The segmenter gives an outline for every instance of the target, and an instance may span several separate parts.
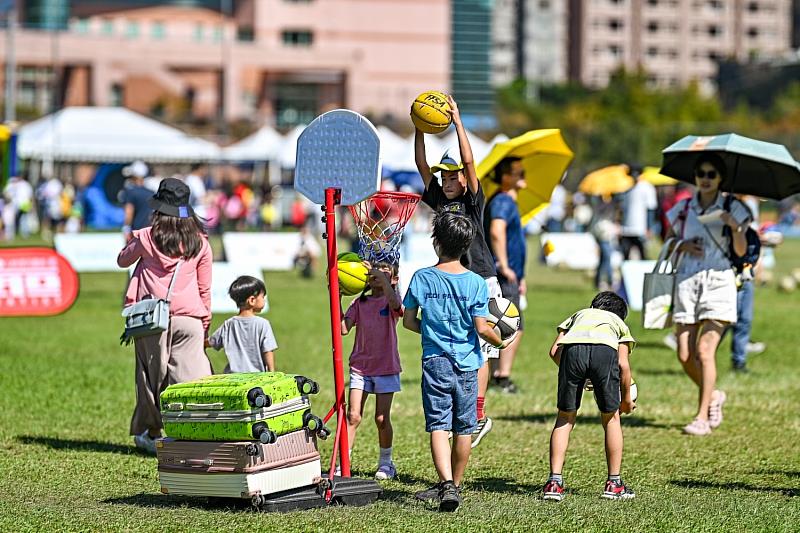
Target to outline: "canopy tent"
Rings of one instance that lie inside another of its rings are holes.
[[[223,149],[223,158],[230,161],[272,161],[277,159],[280,155],[285,141],[283,136],[270,126],[264,126],[256,132],[238,142]]]
[[[141,159],[149,163],[207,161],[217,159],[220,155],[220,149],[216,144],[188,135],[178,129],[168,126],[122,107],[69,107],[20,127],[18,153],[21,159],[49,160],[67,162],[122,162]]]

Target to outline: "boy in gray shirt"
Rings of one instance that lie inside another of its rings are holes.
[[[273,353],[278,347],[269,321],[257,315],[264,309],[266,291],[264,283],[259,279],[249,276],[240,276],[230,286],[229,295],[236,303],[239,309],[239,313],[225,321],[207,340],[207,345],[217,350],[224,349],[228,362],[224,373],[275,371],[274,357]]]

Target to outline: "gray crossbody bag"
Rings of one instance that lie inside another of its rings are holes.
[[[170,283],[166,299],[156,299],[151,296],[147,296],[138,301],[123,308],[122,315],[125,319],[125,329],[120,338],[120,344],[130,344],[133,339],[159,334],[169,329],[170,301],[175,281],[183,261],[181,259],[177,264]]]

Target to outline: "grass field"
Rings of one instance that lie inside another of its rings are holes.
[[[636,415],[624,417],[625,447],[623,477],[638,493],[632,502],[610,502],[599,499],[606,472],[600,424],[592,401],[584,403],[563,471],[570,494],[561,504],[540,501],[539,492],[547,474],[548,441],[554,415],[557,370],[546,355],[557,322],[588,303],[594,294],[582,274],[550,271],[532,263],[529,269],[529,303],[525,334],[514,373],[521,392],[512,396],[490,391],[486,405],[496,427],[474,452],[467,473],[464,505],[456,515],[441,515],[413,500],[413,493],[434,480],[420,402],[419,337],[400,330],[404,391],[396,396],[393,412],[395,457],[400,480],[384,483],[385,494],[377,504],[363,508],[335,508],[278,515],[253,513],[242,507],[209,507],[205,500],[160,495],[155,459],[136,452],[127,431],[135,396],[132,348],[119,346],[119,303],[125,282],[125,274],[81,275],[81,294],[75,306],[64,315],[48,318],[2,318],[0,327],[0,531],[80,530],[397,531],[511,531],[515,530],[596,531],[800,531],[800,435],[797,334],[800,293],[783,294],[770,287],[757,291],[754,337],[770,344],[766,353],[751,358],[751,375],[731,374],[727,341],[718,354],[720,386],[728,392],[724,424],[708,438],[684,437],[679,429],[693,417],[696,391],[681,371],[674,354],[660,343],[663,332],[642,332],[636,312],[628,319],[639,344],[631,359],[640,394]],[[312,376],[323,383],[322,393],[314,399],[317,412],[324,414],[332,401],[332,375],[324,277],[304,281],[293,273],[266,273],[272,323],[280,348],[275,354],[279,369]],[[352,455],[356,475],[372,476],[377,459],[377,438],[368,414]],[[778,275],[800,265],[800,242],[790,241],[778,250]],[[211,352],[215,370],[224,368],[224,356]],[[331,441],[322,444],[323,456],[330,457]],[[352,338],[345,340],[345,355],[349,354]],[[214,327],[228,317],[214,316]]]

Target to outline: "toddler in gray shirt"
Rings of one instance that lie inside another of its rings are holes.
[[[229,294],[239,309],[238,315],[228,318],[209,338],[206,345],[218,350],[224,349],[228,362],[224,373],[239,372],[252,372],[275,371],[274,356],[273,352],[277,349],[277,344],[269,321],[257,315],[264,309],[266,290],[264,283],[259,279],[249,276],[240,276],[230,285]]]

